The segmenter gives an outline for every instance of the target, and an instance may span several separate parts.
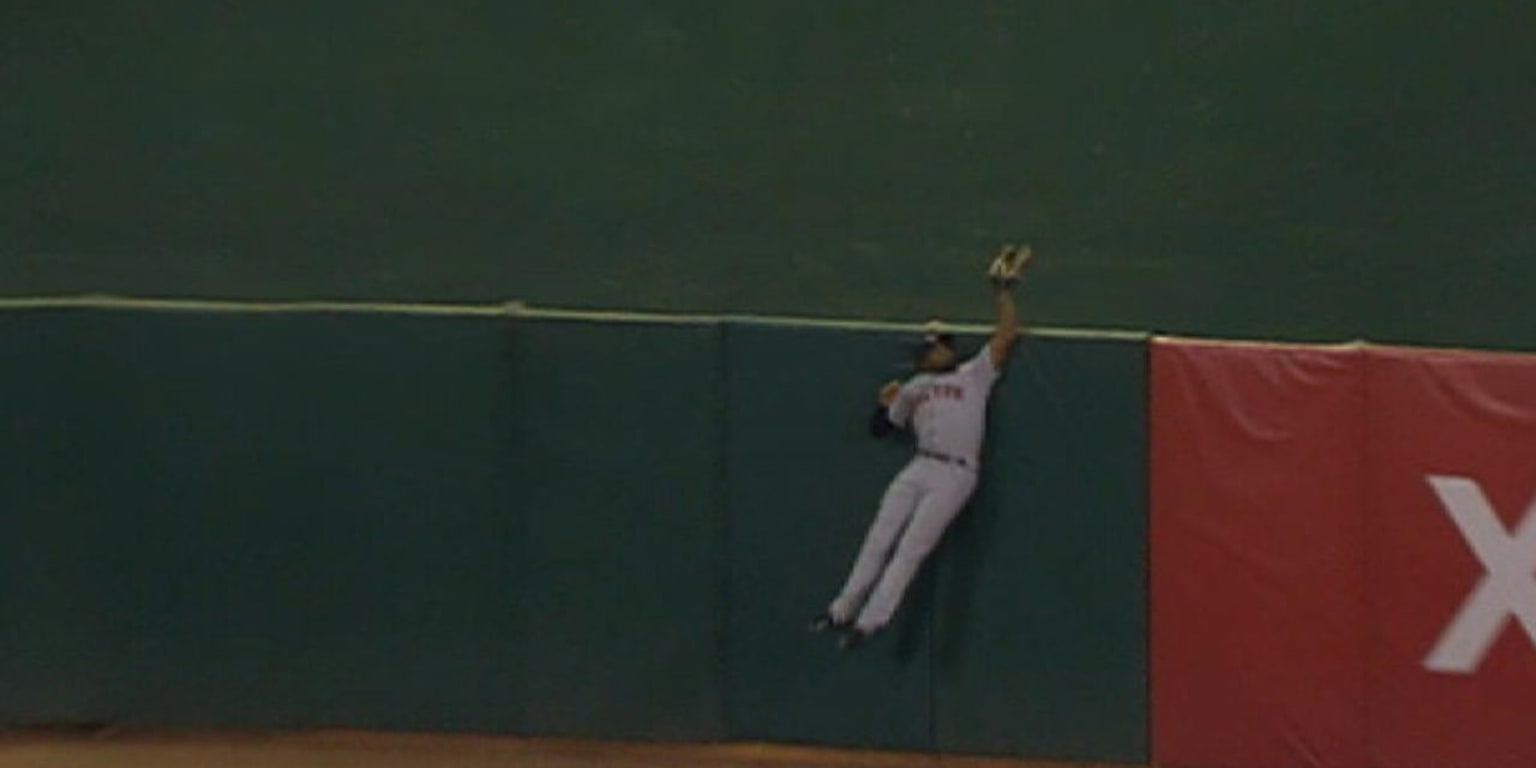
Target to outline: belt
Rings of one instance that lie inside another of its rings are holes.
[[[968,469],[974,469],[972,463],[963,458],[950,456],[946,454],[921,448],[917,450],[919,456],[936,460],[940,462],[957,466]]]

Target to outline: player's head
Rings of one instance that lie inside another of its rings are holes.
[[[919,372],[936,373],[951,371],[956,367],[958,356],[956,351],[954,334],[946,331],[936,322],[929,323],[915,352],[915,362]]]

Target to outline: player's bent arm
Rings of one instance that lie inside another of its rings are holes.
[[[884,437],[906,426],[911,415],[912,399],[900,380],[891,380],[884,385],[879,392],[875,406],[870,418],[870,433],[877,437]]]
[[[877,403],[874,407],[869,419],[869,430],[872,437],[883,438],[897,431],[897,425],[889,419],[888,407]]]
[[[1019,334],[1018,326],[1019,322],[1016,304],[1010,286],[1000,285],[994,288],[997,316],[995,329],[989,343],[990,356],[994,367],[1001,368],[1007,360]]]

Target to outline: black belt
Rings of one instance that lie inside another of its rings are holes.
[[[949,455],[925,449],[918,449],[918,455],[945,463],[950,464],[969,469],[973,468],[970,462],[963,458],[949,456]]]

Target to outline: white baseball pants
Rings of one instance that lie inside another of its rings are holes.
[[[866,632],[876,632],[888,624],[922,563],[940,540],[945,530],[963,508],[976,486],[977,478],[974,470],[919,456],[906,466],[889,485],[852,570],[841,592],[829,608],[830,615],[839,622],[852,621],[857,629]]]

